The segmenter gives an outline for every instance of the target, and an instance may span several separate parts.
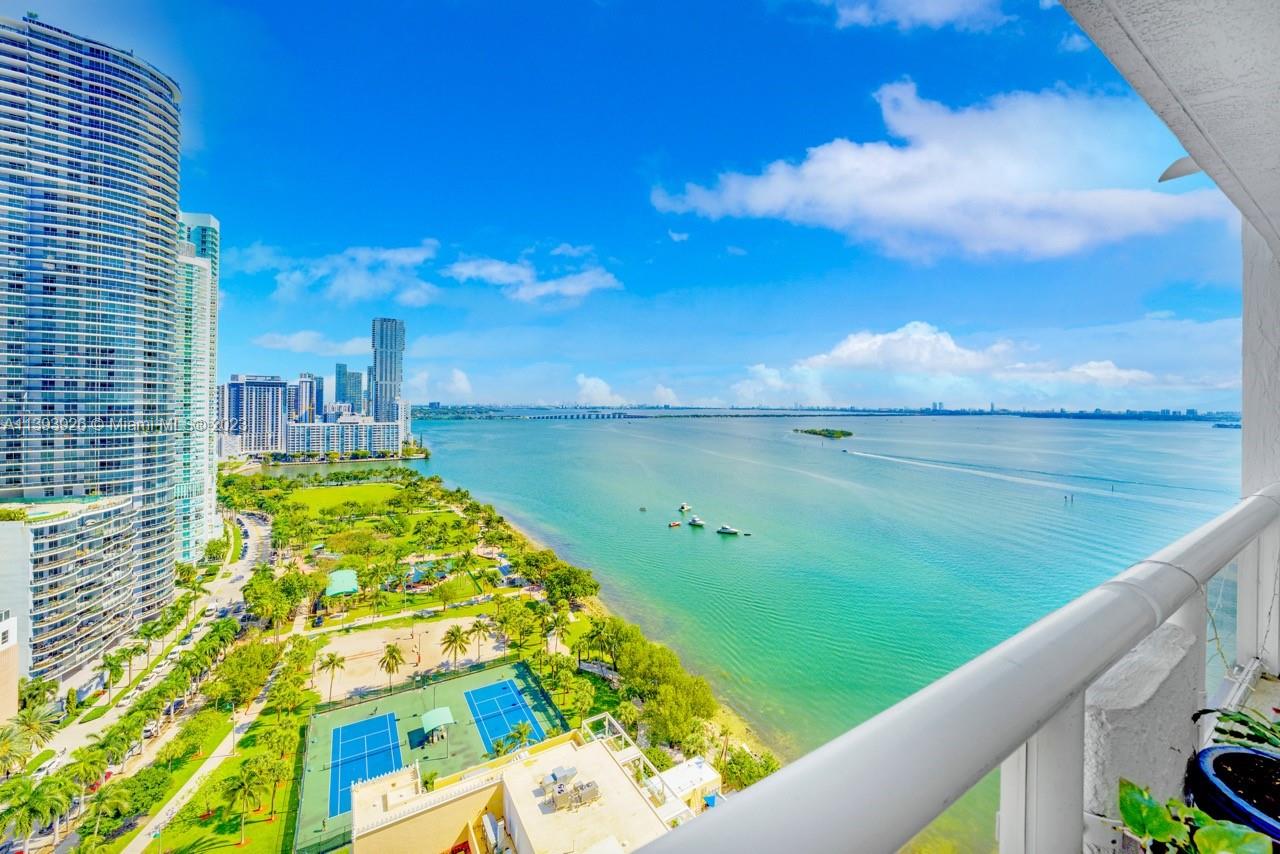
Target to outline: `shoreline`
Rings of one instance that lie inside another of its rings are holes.
[[[713,690],[717,705],[717,713],[710,721],[718,727],[727,727],[734,742],[744,745],[754,754],[771,753],[784,765],[789,761],[789,754],[766,740],[742,714],[735,709],[718,693]],[[602,617],[619,616],[599,594],[584,599],[584,611],[586,615]],[[536,550],[554,549],[529,533],[527,529],[517,524],[505,513],[499,511],[507,525]],[[651,641],[671,647],[665,640],[653,637],[647,630],[645,634]],[[594,574],[597,570],[591,567],[586,567]],[[688,670],[697,675],[696,671]],[[688,669],[688,665],[681,662]]]

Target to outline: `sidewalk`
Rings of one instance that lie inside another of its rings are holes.
[[[276,671],[269,677],[263,689],[250,705],[248,713],[212,751],[194,775],[169,800],[160,811],[143,823],[139,832],[123,850],[121,854],[143,854],[153,841],[153,835],[167,825],[177,813],[224,761],[234,755],[232,748],[258,717],[265,706],[267,692],[280,670],[278,666]]]

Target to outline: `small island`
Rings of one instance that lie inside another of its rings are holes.
[[[850,431],[827,428],[813,428],[805,429],[795,428],[793,432],[797,433],[818,436],[830,439],[841,439],[850,437],[855,435]]]

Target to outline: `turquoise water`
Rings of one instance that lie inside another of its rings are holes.
[[[1240,433],[1199,424],[1038,420],[1005,417],[811,418],[417,422],[414,433],[425,434],[435,456],[422,467],[470,490],[570,560],[595,569],[608,605],[672,647],[787,758],[805,752],[883,709],[1230,506],[1238,492]],[[990,840],[991,784],[952,815],[963,851]],[[684,500],[708,523],[704,529],[666,527]],[[844,427],[857,436],[836,442],[793,432],[794,427]],[[1229,633],[1234,595],[1224,595],[1218,628]],[[721,537],[713,530],[726,522],[753,536]]]

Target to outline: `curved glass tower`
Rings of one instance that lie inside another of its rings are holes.
[[[27,18],[0,23],[0,499],[53,500],[87,496],[128,496],[134,509],[132,613],[135,620],[152,615],[172,597],[175,538],[176,329],[179,163],[179,88],[174,81],[130,53]]]

